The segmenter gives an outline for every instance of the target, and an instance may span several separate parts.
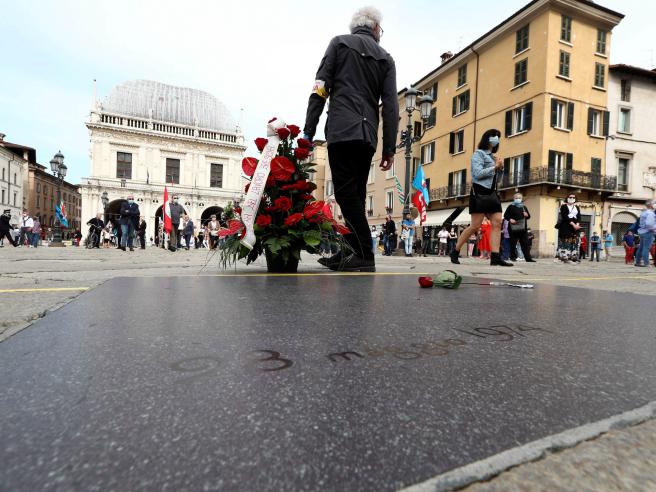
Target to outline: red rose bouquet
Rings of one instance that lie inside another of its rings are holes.
[[[248,265],[264,252],[268,261],[272,259],[294,271],[302,250],[318,254],[321,243],[326,249],[336,246],[347,247],[341,236],[350,232],[345,226],[337,223],[333,218],[330,206],[312,196],[316,186],[310,179],[316,164],[309,161],[313,145],[308,140],[298,137],[302,131],[295,125],[288,125],[277,130],[280,141],[276,157],[272,159],[270,172],[255,220],[254,230],[257,241],[251,251],[239,243],[244,231],[238,212],[219,235],[225,238],[220,247],[221,262],[224,268],[245,257]],[[247,157],[242,160],[242,170],[247,179],[251,179],[258,165],[258,158]],[[269,140],[264,138],[257,138],[254,143],[261,153]]]

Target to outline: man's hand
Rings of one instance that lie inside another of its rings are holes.
[[[385,156],[382,158],[379,166],[382,171],[388,171],[392,166],[394,162],[394,156],[392,155],[390,156]]]

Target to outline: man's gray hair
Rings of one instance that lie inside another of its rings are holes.
[[[350,30],[352,34],[357,27],[365,26],[373,29],[376,25],[380,25],[382,18],[382,14],[377,8],[370,6],[364,7],[355,12],[350,23]]]

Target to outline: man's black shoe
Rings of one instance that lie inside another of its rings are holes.
[[[342,261],[328,264],[328,268],[334,271],[349,272],[375,272],[375,263],[374,259],[364,259],[359,257],[352,253],[351,255],[344,257]]]
[[[339,252],[334,255],[330,257],[323,257],[318,260],[319,261],[317,262],[323,266],[328,267],[332,264],[338,264],[341,260],[342,256],[341,252]]]
[[[134,251],[134,248],[132,247],[129,248],[130,251]]]
[[[451,262],[454,264],[460,264],[459,257],[459,253],[457,250],[453,250],[452,252],[451,250],[450,256]]]

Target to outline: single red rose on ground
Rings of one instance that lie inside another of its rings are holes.
[[[286,197],[279,197],[278,199],[274,200],[274,204],[277,209],[283,212],[285,212],[291,209],[292,205],[292,201],[290,198]]]
[[[263,215],[258,215],[256,219],[256,224],[261,227],[266,227],[270,225],[272,221],[272,217],[271,216],[262,214]]]
[[[422,288],[432,288],[433,286],[433,281],[431,277],[427,277],[423,276],[418,278],[419,283]]]
[[[258,160],[252,157],[245,157],[242,161],[242,169],[245,175],[249,177],[253,176],[257,166]]]
[[[333,224],[333,230],[337,233],[341,234],[342,235],[350,234],[351,232],[349,228],[343,225],[339,224]]]
[[[255,144],[258,150],[258,151],[262,152],[268,142],[268,139],[259,137],[261,138],[255,138]]]
[[[277,128],[276,132],[281,140],[285,140],[289,136],[291,132],[290,131],[287,127],[283,127],[278,129]]]
[[[298,160],[302,160],[306,159],[310,155],[310,151],[308,149],[299,147],[294,150],[294,155]]]
[[[308,140],[304,138],[301,138],[297,140],[297,144],[299,148],[310,149],[312,148],[312,143]]]
[[[291,227],[295,225],[303,219],[304,217],[302,213],[296,213],[287,217],[284,222],[284,226]]]
[[[290,131],[291,135],[292,138],[296,138],[301,132],[301,129],[296,125],[290,124],[292,125],[287,125],[287,127]]]
[[[239,220],[234,219],[229,221],[228,220],[227,228],[223,228],[219,230],[218,235],[220,237],[224,237],[232,235],[237,233],[244,228],[243,223]]]

